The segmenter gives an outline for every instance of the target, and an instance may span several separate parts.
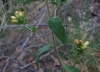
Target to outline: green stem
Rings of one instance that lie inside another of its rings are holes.
[[[52,31],[52,35],[54,47],[55,52],[58,59],[59,63],[62,69],[63,66],[61,62],[58,50],[56,46],[55,37],[53,32]],[[45,0],[47,5],[48,13],[50,19],[50,12],[48,0]],[[55,13],[54,16],[56,16],[56,10],[58,9],[55,9]],[[62,71],[63,72],[63,68]]]
[[[42,40],[49,45],[49,43],[42,38],[37,34],[36,35],[37,37]]]
[[[35,33],[36,36],[43,41],[49,45],[51,45],[49,43],[42,38],[37,34]],[[32,32],[32,30],[28,27],[27,27],[26,23],[24,26]]]

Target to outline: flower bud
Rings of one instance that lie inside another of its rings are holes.
[[[75,43],[78,44],[79,44],[79,43],[78,39],[75,39]]]
[[[70,17],[68,17],[68,22],[71,23],[72,23],[72,18]]]
[[[85,50],[89,47],[86,46],[82,46],[82,48],[81,49]]]
[[[16,11],[15,14],[16,18],[19,19],[20,18],[19,11]]]
[[[27,13],[24,11],[21,12],[25,15]]]
[[[17,11],[16,10],[15,15],[19,15],[19,11]]]
[[[16,20],[12,19],[11,22],[12,23],[18,23],[18,20]]]
[[[87,46],[89,43],[89,41],[87,41],[82,45]]]
[[[16,17],[15,16],[11,16],[11,19],[16,19]]]
[[[23,14],[25,13],[20,11],[19,13],[20,17],[24,17],[25,14]]]
[[[83,43],[83,41],[81,40],[79,40],[79,44],[82,45]]]

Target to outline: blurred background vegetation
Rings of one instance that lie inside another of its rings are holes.
[[[0,3],[0,72],[14,72],[12,71],[21,72],[38,72],[38,70],[36,68],[35,64],[31,64],[28,66],[26,66],[26,65],[34,61],[35,61],[37,50],[46,44],[43,40],[39,39],[35,34],[33,34],[22,25],[18,26],[20,25],[11,24],[11,16],[14,15],[15,11],[24,10],[26,11],[26,16],[28,20],[28,25],[33,26],[35,26],[37,29],[36,33],[47,42],[52,44],[52,39],[51,32],[47,25],[47,10],[45,2],[42,0],[35,1],[28,3],[30,4],[23,5],[23,4],[25,0],[8,0],[7,2],[3,3],[3,0],[1,0]],[[61,46],[62,44],[56,37],[56,43],[59,50],[60,57],[63,63],[64,64],[73,65],[81,70],[81,72],[99,72],[100,70],[100,25],[100,1],[98,0],[68,0],[68,2],[60,3],[57,9],[57,16],[61,18],[62,19],[66,29],[67,40],[67,44],[65,46]],[[41,66],[40,72],[60,72],[59,64],[54,53],[53,53],[48,56],[40,60],[40,68]],[[89,41],[89,44],[87,50],[84,50],[84,52],[80,54],[77,54],[77,47],[74,40],[76,39],[83,40],[83,42],[88,41]],[[53,17],[54,8],[53,5],[50,5],[50,12]],[[17,51],[21,50],[22,47],[22,50],[19,55],[18,57],[17,55]],[[23,67],[25,66],[27,67],[21,69],[21,67]],[[44,54],[44,55],[49,52],[49,51],[45,53]],[[26,40],[28,42],[25,44]],[[15,59],[13,58],[16,56],[17,56]],[[23,46],[24,44],[24,48]]]

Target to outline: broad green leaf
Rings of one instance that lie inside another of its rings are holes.
[[[67,42],[66,35],[66,33],[62,22],[60,18],[56,17],[52,17],[54,18],[49,18],[48,21],[48,25],[49,27],[59,40],[64,44]]]
[[[31,32],[36,33],[36,27],[26,26]]]
[[[64,65],[63,68],[65,72],[67,71],[70,72],[81,72],[79,69],[74,66],[66,65]]]
[[[49,45],[47,45],[39,49],[36,57],[36,65],[38,69],[39,67],[39,60],[41,55],[45,52],[53,48]]]
[[[35,0],[25,0],[23,4],[24,5],[34,1]]]

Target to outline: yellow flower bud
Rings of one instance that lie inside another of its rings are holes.
[[[16,11],[15,14],[16,18],[19,19],[20,17],[19,11]]]
[[[79,44],[79,43],[78,39],[75,39],[75,43],[78,44]]]
[[[79,40],[79,44],[82,45],[83,43],[83,41],[81,40]]]
[[[81,49],[85,50],[89,47],[86,46],[82,46],[82,48]]]
[[[16,17],[15,16],[11,16],[11,19],[16,19]]]
[[[24,17],[25,14],[23,14],[25,13],[20,11],[19,13],[20,17]]]
[[[19,13],[19,11],[17,11],[16,10],[15,15],[18,15]]]
[[[72,23],[72,18],[70,17],[68,17],[68,22],[71,23]]]
[[[87,41],[82,45],[87,46],[89,43],[89,41]]]
[[[85,50],[89,47],[86,46],[90,43],[87,41],[83,44],[82,49]]]
[[[24,11],[21,12],[25,15],[27,13]]]
[[[16,20],[12,19],[11,22],[12,23],[18,23],[18,20]]]

